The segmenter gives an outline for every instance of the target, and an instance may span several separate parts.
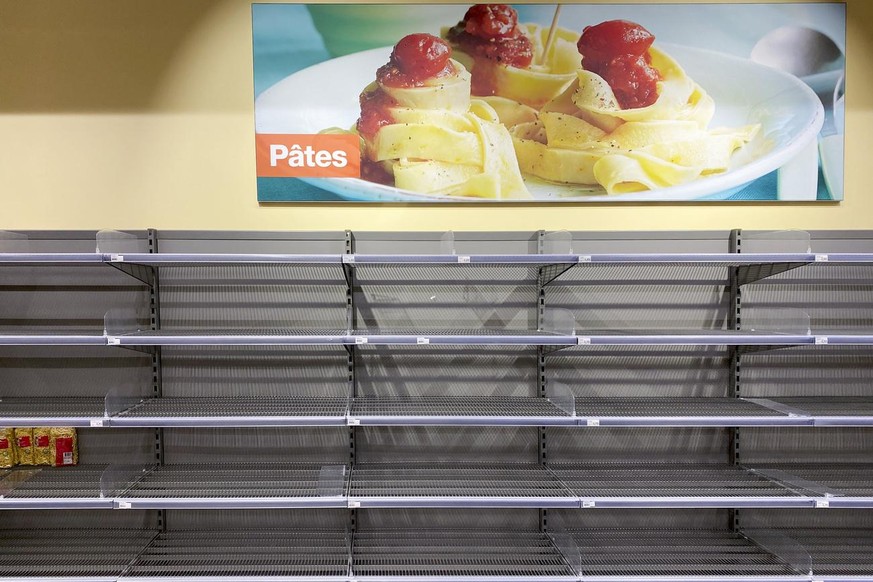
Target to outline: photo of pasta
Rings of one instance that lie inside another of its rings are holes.
[[[681,43],[679,27],[669,25],[680,14],[698,21],[727,10],[757,13],[776,23],[798,19],[777,5],[639,6],[630,19],[624,6],[474,4],[421,6],[427,17],[420,23],[401,5],[311,5],[307,9],[330,57],[275,80],[257,93],[255,107],[257,139],[303,135],[347,135],[360,143],[360,177],[295,178],[292,174],[258,174],[259,201],[448,202],[581,202],[744,200],[841,200],[842,157],[823,150],[829,135],[843,135],[837,101],[841,97],[844,56],[841,51],[812,76],[799,76],[750,58]],[[362,19],[396,13],[381,35],[354,46],[340,17],[346,13],[360,27]],[[821,23],[823,10],[837,40],[845,38],[845,13],[836,6],[810,6],[810,17]],[[301,10],[289,5],[254,5],[256,88],[258,83],[257,17],[260,9],[273,27],[280,10]]]

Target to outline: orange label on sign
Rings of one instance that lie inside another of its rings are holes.
[[[316,177],[320,178],[347,177],[360,177],[360,137],[352,134],[256,134],[257,177]]]

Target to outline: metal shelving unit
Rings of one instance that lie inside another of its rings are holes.
[[[45,362],[28,362],[26,349],[101,346],[136,354],[141,378],[129,386],[112,374],[81,372],[70,389],[50,398],[16,388],[0,399],[0,425],[102,427],[86,434],[81,467],[0,470],[0,509],[117,509],[110,515],[156,515],[157,529],[0,529],[0,578],[142,580],[504,581],[746,581],[873,580],[870,540],[864,528],[780,528],[762,532],[742,528],[739,512],[873,509],[873,466],[849,456],[838,464],[804,462],[803,456],[745,463],[745,452],[778,431],[842,431],[835,440],[873,427],[873,399],[847,389],[824,397],[820,388],[788,390],[749,389],[746,357],[804,351],[823,358],[839,347],[862,361],[873,342],[863,311],[873,252],[832,252],[754,252],[736,232],[729,244],[715,235],[688,242],[652,234],[652,252],[597,252],[611,243],[608,235],[590,246],[541,233],[490,241],[491,235],[433,240],[411,236],[409,245],[347,233],[314,234],[100,233],[97,252],[7,252],[0,246],[0,268],[38,289],[56,287],[50,272],[108,272],[89,291],[125,274],[133,285],[120,286],[102,330],[91,315],[83,327],[46,293],[35,312],[36,325],[9,325],[0,330],[0,350],[19,378]],[[266,526],[217,528],[204,514],[242,511],[289,512],[320,528],[323,512],[348,512],[348,531]],[[654,528],[615,525],[645,511],[698,512],[713,516],[719,527],[687,527],[678,519]],[[755,310],[802,306],[805,292],[818,302],[804,325],[768,325],[747,315]],[[134,449],[133,465],[97,463],[112,455],[88,459],[90,447],[118,435],[132,435],[113,460]],[[635,438],[651,439],[652,458],[598,463],[606,450],[632,446]],[[693,462],[673,463],[657,456],[667,442],[680,448],[711,447]],[[473,461],[447,461],[446,434],[469,440]],[[838,314],[830,317],[817,289],[834,276]],[[313,447],[307,462],[287,463],[280,446]],[[91,377],[110,378],[99,396],[73,396]],[[586,376],[609,359],[612,382],[599,385]],[[645,353],[671,346],[671,364],[659,369]],[[648,382],[646,365],[660,373],[657,398],[639,388]],[[558,358],[566,387],[555,390],[549,373]],[[470,527],[478,512],[491,512],[498,525]],[[615,248],[650,250],[645,235]],[[555,514],[574,515],[570,529],[558,528]],[[267,346],[284,346],[268,357],[248,357]],[[310,375],[306,371],[328,360],[335,369]],[[499,369],[491,380],[479,378],[478,367]],[[774,290],[799,288],[784,302]],[[670,298],[673,285],[693,290]],[[664,307],[668,315],[640,319]],[[668,289],[649,299],[650,286]],[[668,319],[687,306],[690,316]],[[679,372],[702,364],[696,375]],[[515,526],[497,516],[519,517]]]

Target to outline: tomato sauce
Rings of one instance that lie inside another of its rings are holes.
[[[495,64],[524,68],[531,64],[533,57],[533,50],[531,42],[523,33],[518,24],[516,11],[509,6],[501,4],[477,4],[468,9],[463,19],[448,31],[447,38],[461,50],[473,58],[471,91],[475,95],[486,96],[495,94],[494,69]]]
[[[638,24],[622,20],[605,21],[597,25],[585,27],[577,44],[584,68],[603,77],[611,87],[620,105],[624,109],[645,107],[654,103],[657,99],[657,83],[661,78],[657,70],[651,66],[651,57],[648,51],[655,39],[650,32]]]
[[[359,100],[361,109],[361,113],[356,126],[359,134],[368,141],[372,141],[379,129],[382,127],[393,123],[389,108],[397,105],[396,101],[392,98],[380,88],[375,89],[377,90],[362,93]]]

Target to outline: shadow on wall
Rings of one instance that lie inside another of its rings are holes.
[[[86,2],[61,2],[39,0],[25,3],[4,3],[0,8],[0,113],[122,112],[155,109],[237,109],[240,104],[251,106],[251,38],[240,38],[236,31],[251,30],[250,3],[221,0],[200,0],[140,2],[135,0],[90,0]],[[231,51],[235,56],[232,63],[226,63],[222,56]],[[233,96],[215,94],[220,88],[228,88]],[[184,85],[193,83],[198,80],[199,90]]]

